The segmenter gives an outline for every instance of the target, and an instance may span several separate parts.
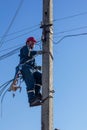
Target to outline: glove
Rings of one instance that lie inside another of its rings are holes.
[[[41,55],[43,52],[44,51],[39,50],[41,51],[37,51],[37,54]]]
[[[41,51],[37,51],[37,54],[41,55],[42,54],[48,53],[50,52],[43,51],[39,50]]]

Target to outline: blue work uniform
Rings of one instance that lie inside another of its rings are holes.
[[[39,71],[35,71],[36,64],[35,62],[35,58],[33,58],[37,55],[37,51],[30,50],[27,45],[26,45],[22,47],[20,51],[20,56],[19,54],[20,58],[20,65],[22,66],[21,71],[23,78],[24,82],[25,81],[27,93],[28,95],[28,101],[31,103],[37,96],[41,96],[40,91],[40,87],[42,84],[42,75]]]

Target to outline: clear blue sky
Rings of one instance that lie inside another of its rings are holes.
[[[61,130],[87,130],[87,35],[71,36],[77,34],[82,34],[87,33],[87,0],[53,0],[54,28],[54,42],[53,46],[54,54],[54,88],[55,92],[54,97],[54,128],[58,128]],[[12,50],[25,44],[26,37],[33,36],[38,40],[40,40],[42,34],[42,30],[40,28],[40,23],[42,20],[42,0],[34,0],[30,1],[28,0],[24,0],[17,14],[14,18],[15,13],[18,7],[21,0],[14,0],[16,1],[8,0],[0,0],[0,39],[2,45],[0,48],[0,56]],[[0,130],[41,130],[41,107],[30,108],[27,101],[26,88],[25,84],[23,82],[22,87],[22,93],[17,92],[15,98],[12,97],[12,93],[7,93],[3,101],[2,108],[2,119],[0,116]],[[0,85],[9,80],[13,78],[15,72],[15,68],[19,61],[18,52],[16,54],[0,61],[0,67],[1,71],[0,76]],[[37,57],[37,63],[41,65],[41,57]],[[55,43],[64,37],[57,45]],[[39,46],[35,46],[37,50],[40,49]],[[7,37],[5,36],[6,32],[8,35]],[[0,112],[1,110],[1,103],[0,105]],[[13,18],[15,19],[12,21]]]

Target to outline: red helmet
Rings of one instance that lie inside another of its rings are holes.
[[[34,42],[34,44],[37,42],[34,37],[29,37],[28,39],[27,37],[26,43],[30,41]]]

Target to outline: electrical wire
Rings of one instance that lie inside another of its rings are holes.
[[[3,109],[2,106],[3,108],[2,104],[3,106],[3,101],[6,94],[8,90],[9,89],[7,89],[2,96],[1,101],[1,118],[3,114]]]
[[[7,93],[10,87],[7,86],[15,79],[12,79],[8,81],[3,84],[0,87],[1,90],[0,90],[0,97],[1,97],[1,117],[2,117],[2,103],[3,103],[3,99],[4,99],[5,95]],[[3,87],[3,88],[2,87]],[[2,89],[1,88],[2,88]]]
[[[9,81],[8,81],[0,91],[0,97],[4,91],[10,83],[11,82],[13,81],[11,80]]]
[[[70,37],[75,37],[85,35],[87,35],[87,33],[79,33],[79,34],[67,35],[63,36],[61,39],[56,42],[54,42],[54,44],[58,44],[64,39]]]
[[[53,20],[54,22],[57,21],[70,18],[76,17],[80,15],[84,15],[87,14],[87,12],[84,12],[77,14],[65,17]],[[6,40],[5,42],[8,42],[15,39],[20,37],[29,33],[37,30],[38,28],[35,29],[30,31],[15,37],[11,39]],[[84,26],[79,28],[68,30],[67,30],[57,33],[60,34],[58,33],[63,33],[75,30],[78,30],[83,28],[87,28],[87,26]],[[29,28],[26,28],[19,31],[15,32],[14,32],[10,34],[6,35],[7,38],[9,36],[15,34],[19,32],[21,32],[28,29]],[[39,26],[37,25],[41,25],[39,24],[34,26],[33,27]],[[56,33],[55,35],[57,35]]]
[[[73,15],[68,16],[59,18],[60,19],[55,19],[52,21],[60,21],[73,18],[76,17],[83,15],[87,15],[87,12],[84,12],[80,13]]]
[[[31,30],[28,32],[32,32],[35,31],[35,30],[36,27],[36,31],[38,29],[39,29],[39,23],[38,25],[32,26],[34,27],[29,27],[22,29],[18,31],[13,32],[6,35],[6,37],[8,37],[12,35],[20,33],[27,30]],[[38,27],[37,29],[36,26],[37,27]],[[2,36],[1,37],[2,39]],[[33,28],[34,28],[34,29],[33,29]]]
[[[52,20],[55,21],[53,22],[58,21],[71,18],[76,17],[82,15],[86,15],[87,13],[87,12],[84,12],[80,13],[73,15],[68,16],[57,19]],[[36,24],[38,25],[34,25],[34,26],[29,28],[25,28],[21,30],[8,34],[5,36],[7,37],[11,35],[13,35],[17,33],[22,32],[29,29],[33,28],[37,26],[40,26],[40,24]],[[1,36],[1,38],[2,38],[2,37]]]
[[[0,48],[3,44],[4,40],[10,29],[12,25],[13,24],[16,17],[21,7],[24,0],[21,0],[17,9],[9,25],[7,29],[1,39],[0,44]]]
[[[7,42],[8,42],[20,37],[24,36],[25,35],[35,31],[39,29],[38,28],[36,29],[35,29],[31,31],[25,33],[17,36],[11,39],[4,41]]]
[[[21,45],[24,44],[23,42],[22,44],[16,45],[12,47],[7,48],[0,51],[0,53],[8,51],[15,48],[19,46],[19,47],[23,46]]]
[[[85,29],[87,28],[87,26],[83,26],[81,27],[75,28],[67,30],[62,31],[60,32],[56,32],[54,35],[62,34],[65,33],[78,30]]]
[[[13,50],[1,56],[0,57],[0,62],[2,60],[15,54],[22,48],[20,47],[18,48]]]

